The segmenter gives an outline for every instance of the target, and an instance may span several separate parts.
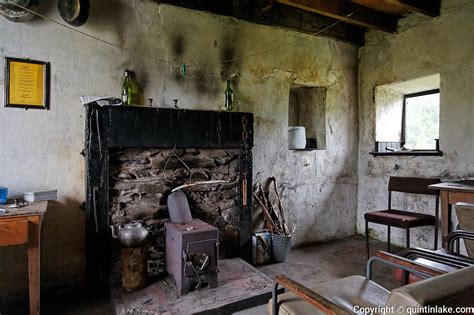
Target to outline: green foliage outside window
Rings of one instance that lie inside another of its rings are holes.
[[[440,115],[439,108],[440,108],[439,93],[409,97],[405,98],[405,144],[408,149],[431,150],[435,149],[435,139],[439,139],[439,119]]]

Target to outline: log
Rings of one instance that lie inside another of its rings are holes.
[[[122,286],[124,290],[131,291],[136,290],[144,286],[146,282],[145,255],[144,247],[137,247],[135,248],[121,248],[122,268]]]

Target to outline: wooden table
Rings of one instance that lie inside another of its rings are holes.
[[[447,245],[445,239],[451,230],[451,225],[452,205],[459,202],[463,202],[474,203],[474,180],[460,180],[462,181],[445,182],[428,186],[432,189],[440,190],[441,210],[441,231],[443,248],[446,248]]]
[[[32,203],[26,207],[18,208],[9,208],[5,205],[0,205],[0,208],[7,210],[7,214],[0,214],[0,246],[6,246],[27,244],[28,248],[28,268],[29,290],[29,306],[30,314],[40,314],[40,239],[42,223],[44,215],[47,209],[47,201],[42,202]]]

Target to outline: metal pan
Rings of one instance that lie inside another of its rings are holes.
[[[69,24],[77,27],[83,25],[87,20],[89,15],[89,11],[90,7],[89,0],[58,0],[58,7],[59,13],[63,20]]]

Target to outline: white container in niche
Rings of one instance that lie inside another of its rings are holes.
[[[289,149],[305,149],[306,145],[306,136],[305,127],[301,126],[289,126],[288,129],[288,145]]]

